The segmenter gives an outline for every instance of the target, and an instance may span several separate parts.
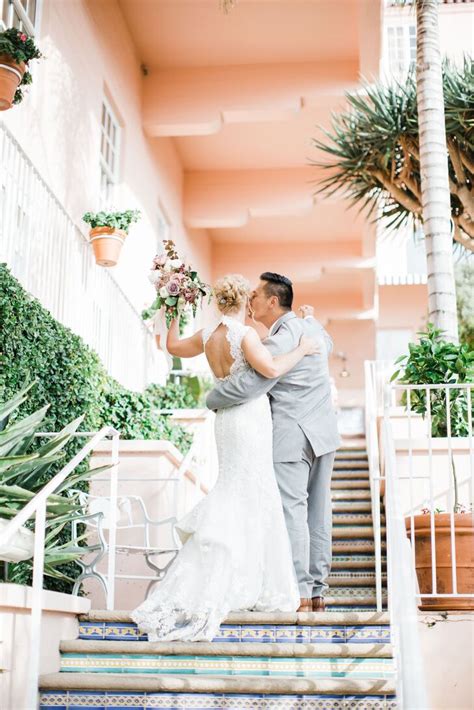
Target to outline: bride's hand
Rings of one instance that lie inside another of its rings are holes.
[[[317,341],[313,339],[303,335],[300,340],[299,346],[303,351],[306,355],[312,355],[320,353],[320,347]]]

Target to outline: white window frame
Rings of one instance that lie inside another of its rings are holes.
[[[20,0],[0,0],[0,17],[2,17],[4,8],[8,8],[7,20],[5,24],[2,19],[0,22],[0,27],[6,28],[14,26],[14,18],[15,14],[20,20],[22,27],[21,27],[29,36],[33,37],[39,34],[40,21],[42,12],[42,6],[43,0],[36,0],[34,20],[31,19],[28,14],[28,7],[30,0],[27,0],[27,6],[26,11]]]
[[[416,62],[416,28],[415,23],[403,23],[391,24],[386,28],[387,64],[390,73],[397,76],[401,76],[407,73],[412,65]]]
[[[120,177],[121,145],[121,125],[114,110],[105,94],[102,99],[100,122],[100,190],[102,201],[107,204],[111,202],[115,195],[115,186],[119,183]],[[110,166],[103,154],[102,147],[104,141],[108,142],[114,157],[113,167]],[[115,130],[115,139],[113,143],[112,142],[103,121],[104,109],[112,124]],[[104,186],[104,176],[106,181]]]

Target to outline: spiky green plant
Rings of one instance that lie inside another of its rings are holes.
[[[333,115],[331,130],[325,132],[325,139],[314,139],[313,146],[329,156],[329,160],[312,162],[328,172],[320,182],[318,192],[328,195],[341,191],[355,204],[368,208],[368,212],[384,219],[389,227],[400,227],[412,219],[422,222],[419,152],[418,118],[415,75],[411,71],[404,82],[367,84],[361,93],[347,95],[350,110]],[[454,225],[454,239],[466,249],[474,251],[474,61],[466,57],[461,68],[445,63],[443,76],[451,201],[451,214]]]
[[[64,459],[64,449],[84,418],[79,417],[66,426],[63,430],[43,443],[38,444],[36,435],[40,430],[48,409],[47,405],[29,416],[20,419],[17,415],[18,409],[27,398],[29,391],[33,385],[29,385],[0,407],[0,518],[10,520],[45,486],[52,465]],[[48,497],[46,512],[45,559],[44,572],[46,576],[73,581],[59,569],[63,565],[76,559],[87,552],[86,545],[80,550],[71,546],[70,542],[58,543],[58,537],[64,529],[70,527],[73,520],[80,520],[86,514],[79,500],[79,492],[74,489],[80,481],[86,480],[108,467],[102,467],[91,470],[72,472],[53,494]],[[28,521],[28,527],[32,527],[34,522]]]

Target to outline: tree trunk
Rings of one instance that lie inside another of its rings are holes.
[[[458,330],[452,249],[450,195],[443,94],[441,55],[439,44],[438,15],[438,0],[416,0],[417,30],[417,65],[416,69],[421,181],[421,193],[428,273],[429,320],[444,331],[448,340],[458,343]]]

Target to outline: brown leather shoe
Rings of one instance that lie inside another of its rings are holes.
[[[324,598],[320,596],[316,597],[313,597],[311,601],[312,601],[312,611],[315,612],[323,612],[326,610]]]
[[[297,610],[297,612],[311,612],[312,610],[312,602],[311,598],[300,598],[300,605]]]

